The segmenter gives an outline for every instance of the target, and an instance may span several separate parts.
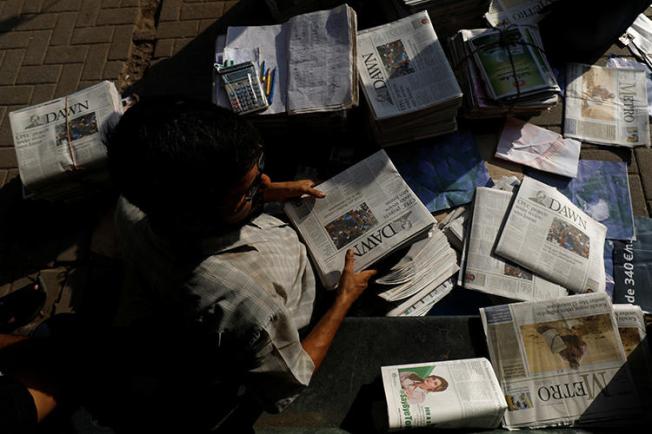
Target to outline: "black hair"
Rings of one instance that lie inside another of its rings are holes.
[[[121,194],[128,200],[145,212],[152,221],[169,225],[184,219],[195,221],[210,220],[231,188],[238,183],[256,162],[262,152],[262,146],[260,136],[251,124],[234,113],[207,102],[173,97],[144,97],[125,113],[116,126],[106,137],[109,167],[112,179]]]

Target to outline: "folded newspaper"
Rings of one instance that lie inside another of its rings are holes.
[[[322,283],[329,288],[334,288],[338,283],[344,263],[346,249],[352,249],[356,257],[355,270],[360,271],[401,246],[409,244],[417,237],[427,232],[436,222],[432,216],[402,178],[385,152],[381,150],[320,185],[319,189],[327,195],[324,199],[305,198],[285,204],[284,210],[303,238],[313,259]]]
[[[370,106],[372,127],[377,140],[383,147],[451,132],[457,129],[456,116],[462,100],[462,93],[426,11],[423,11],[400,20],[358,32],[358,69],[364,94]]]
[[[488,11],[484,16],[493,27],[506,26],[512,24],[533,25],[539,22],[546,14],[546,8],[557,0],[492,0]]]
[[[565,139],[559,134],[515,118],[507,118],[497,148],[495,156],[500,158],[518,163],[547,172],[573,178],[577,175],[581,144],[578,140],[570,139]]]
[[[529,177],[524,177],[504,225],[495,250],[495,254],[514,262],[551,281],[559,284],[572,291],[579,293],[605,291],[605,271],[603,253],[607,227],[594,220],[575,205],[555,188]]]
[[[648,66],[652,67],[652,20],[643,14],[637,16],[634,22],[620,38],[620,42],[629,47],[633,54],[645,62]]]
[[[482,187],[477,189],[472,215],[470,230],[466,231],[467,237],[463,254],[465,259],[463,269],[463,287],[515,300],[543,300],[567,295],[566,289],[519,266],[495,255],[493,249],[499,234],[501,225],[504,220],[514,193]]]
[[[115,121],[122,112],[121,98],[114,84],[108,81],[104,81],[95,85],[67,96],[11,112],[9,116],[21,179],[28,195],[42,199],[73,199],[100,188],[108,183],[108,172],[106,168],[106,149],[102,140],[103,130],[108,123]]]
[[[507,404],[490,363],[486,358],[477,358],[449,361],[388,366],[381,367],[383,382],[387,404],[390,429],[432,426],[439,428],[494,428],[498,426],[503,417]]]
[[[508,428],[516,428],[570,425],[612,426],[641,416],[641,403],[626,362],[626,358],[610,299],[606,293],[577,295],[544,301],[519,303],[481,308],[480,313],[485,331],[491,360],[508,405],[503,424]]]
[[[645,71],[623,68],[610,68],[572,63],[567,65],[567,86],[565,100],[564,136],[598,144],[630,147],[650,145],[650,138],[646,78]]]

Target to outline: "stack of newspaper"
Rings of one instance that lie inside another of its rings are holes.
[[[30,107],[11,112],[9,116],[21,179],[24,186],[26,197],[50,200],[74,200],[105,188],[108,182],[106,150],[102,136],[108,123],[116,122],[122,112],[121,98],[113,82],[105,81],[70,95]]]
[[[645,397],[640,394],[641,389],[634,379],[649,376],[649,372],[641,371],[631,372],[636,366],[628,363],[622,335],[631,336],[634,344],[641,341],[640,328],[627,314],[617,321],[609,297],[606,293],[578,295],[543,301],[519,303],[482,308],[480,312],[487,339],[491,361],[505,396],[508,408],[503,425],[509,429],[567,425],[605,427],[634,422],[643,423]],[[619,331],[623,328],[637,328],[633,333],[628,330]]]
[[[397,302],[397,305],[388,312],[386,316],[423,316],[440,300],[452,290],[453,284],[450,278],[459,270],[456,254],[450,245],[446,237],[440,230],[433,228],[428,238],[415,242],[404,256],[386,275],[376,279],[376,284],[392,287],[378,294],[382,298],[389,302]]]
[[[565,112],[564,135],[591,143],[629,147],[650,146],[650,138],[646,78],[646,71],[624,68],[610,68],[572,63],[567,66],[567,88],[565,98]]]
[[[327,195],[324,199],[306,198],[285,204],[284,210],[303,238],[322,282],[328,288],[334,288],[338,283],[343,268],[346,251],[351,248],[356,256],[355,271],[362,270],[392,252],[417,240],[429,231],[436,221],[402,178],[385,152],[381,150],[320,185],[319,189]]]
[[[381,146],[393,145],[452,132],[457,129],[456,116],[462,101],[462,93],[430,20],[427,12],[423,11],[391,23],[358,32],[358,68],[364,94],[370,108],[371,124],[375,137]]]
[[[644,61],[649,67],[652,67],[652,20],[643,14],[639,14],[634,22],[620,38],[620,42],[629,47],[632,53],[640,59]]]
[[[254,117],[262,118],[286,113],[292,115],[315,113],[335,113],[358,105],[358,77],[356,69],[356,49],[357,17],[355,11],[346,4],[336,8],[299,15],[282,24],[262,26],[229,26],[226,35],[219,35],[216,41],[215,61],[219,64],[231,62],[236,64],[251,61],[261,73],[267,70],[266,77],[270,89],[269,108]],[[218,75],[214,79],[213,102],[227,109],[231,107]],[[282,122],[278,116],[272,116],[271,122]]]
[[[482,23],[482,16],[489,6],[489,0],[392,0],[387,2],[380,2],[386,5],[387,16],[392,20],[410,15],[425,10],[427,10],[437,31],[443,36],[449,36],[457,30],[461,28],[467,28],[474,27]]]
[[[543,52],[541,39],[537,29],[533,27],[514,25],[502,30],[498,29],[484,29],[460,30],[450,41],[451,56],[464,91],[466,114],[470,118],[498,117],[508,113],[535,113],[549,108],[558,103],[560,90],[553,72]]]
[[[438,428],[496,428],[500,423],[507,408],[507,404],[491,365],[486,358],[467,359],[402,365],[385,366],[381,368],[384,389],[387,402],[389,428],[393,430],[413,427],[417,428],[432,425]]]

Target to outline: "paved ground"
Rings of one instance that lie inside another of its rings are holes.
[[[213,44],[216,34],[225,29],[225,17],[238,24],[257,24],[258,9],[264,8],[263,1],[190,0],[0,0],[0,296],[29,282],[26,278],[40,272],[48,288],[49,298],[44,314],[75,309],[82,303],[95,302],[77,298],[75,288],[92,286],[97,293],[110,290],[111,280],[96,277],[98,273],[111,273],[111,264],[104,259],[115,254],[115,241],[111,235],[111,198],[101,198],[90,204],[70,206],[28,203],[22,200],[8,118],[10,111],[66,94],[105,79],[116,80],[122,90],[133,84],[136,91],[181,93],[209,99]],[[634,152],[583,145],[582,158],[623,160],[628,162],[631,189],[636,215],[648,215],[652,206],[652,149],[638,149]],[[500,121],[470,124],[487,159],[493,153],[500,128]],[[531,119],[535,123],[560,132],[564,105]],[[605,55],[630,56],[629,50],[614,46]],[[515,167],[502,163],[491,170],[495,173]],[[148,68],[148,73],[143,79],[142,72]]]

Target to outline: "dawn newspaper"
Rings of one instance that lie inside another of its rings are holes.
[[[512,200],[513,193],[492,188],[478,187],[476,192],[470,229],[465,232],[467,239],[465,254],[465,264],[463,270],[463,287],[515,300],[530,301],[548,299],[567,295],[566,289],[539,276],[511,262],[506,261],[494,254],[493,249],[499,234],[500,228]]]
[[[546,301],[518,303],[481,308],[480,312],[487,340],[491,360],[508,406],[504,422],[506,428],[514,428],[574,425],[613,426],[620,421],[641,417],[641,404],[626,363],[626,358],[609,296],[605,293],[575,295]]]
[[[386,254],[430,229],[437,222],[402,178],[384,150],[377,152],[327,181],[319,185],[319,189],[327,195],[324,199],[306,198],[286,203],[284,210],[303,238],[313,259],[322,283],[329,288],[336,287],[343,268],[346,251],[351,248],[355,255],[355,271],[362,270]]]
[[[364,92],[370,104],[376,120],[384,119],[414,112],[460,99],[462,93],[426,11],[418,13],[388,24],[358,32],[358,68]]]
[[[565,98],[564,136],[597,144],[625,146],[623,147],[650,146],[650,139],[646,80],[645,71],[622,68],[609,68],[571,63],[567,65],[567,88]]]
[[[549,280],[577,293],[605,291],[605,271],[603,253],[607,227],[596,221],[586,214],[555,188],[531,178],[525,176],[510,210],[495,249],[496,254],[516,263]]]
[[[92,169],[106,163],[106,148],[103,143],[101,134],[105,123],[114,116],[122,113],[121,99],[114,84],[108,81],[104,81],[95,85],[70,95],[12,112],[9,115],[21,179],[26,189],[34,191],[41,190],[66,178],[67,172],[82,169]]]
[[[384,389],[387,402],[390,429],[396,429],[434,425],[440,428],[494,428],[499,425],[507,405],[491,365],[486,358],[469,359],[390,366],[385,366],[381,368]]]

